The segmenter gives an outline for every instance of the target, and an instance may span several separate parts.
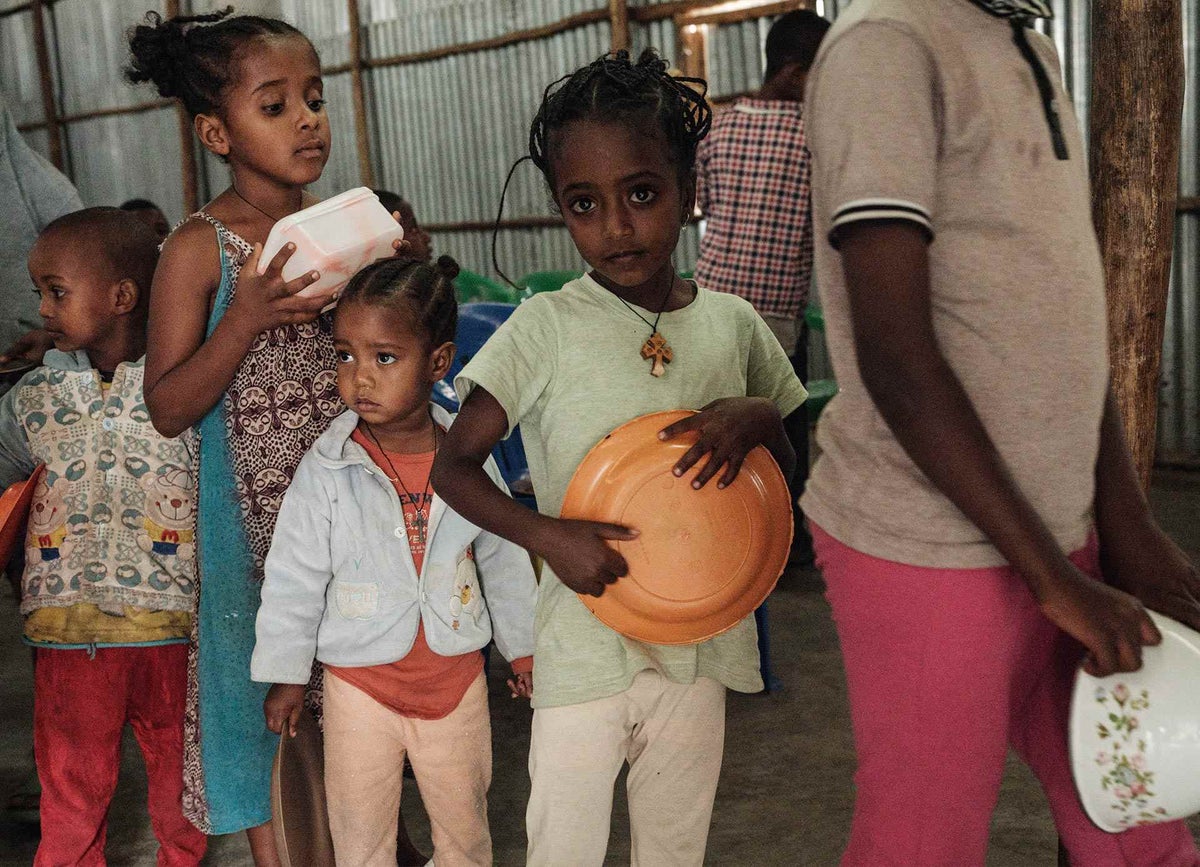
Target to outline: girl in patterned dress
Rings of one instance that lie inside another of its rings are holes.
[[[320,177],[329,155],[330,135],[318,55],[305,35],[282,21],[254,16],[229,17],[227,12],[165,19],[153,13],[130,33],[130,81],[152,81],[162,96],[178,98],[191,116],[201,144],[231,167],[232,185],[176,229],[165,243],[153,286],[145,386],[147,405],[156,428],[170,437],[194,425],[200,435],[197,543],[202,586],[190,665],[184,802],[189,818],[209,834],[247,831],[256,866],[279,864],[270,821],[269,778],[277,738],[265,725],[261,708],[267,687],[250,681],[249,665],[264,562],[282,497],[302,456],[344,407],[338,397],[329,317],[319,313],[331,298],[296,295],[319,278],[315,271],[285,282],[280,271],[294,249],[289,244],[258,274],[262,246],[275,221],[316,202],[304,189]],[[309,697],[319,701],[319,682]]]

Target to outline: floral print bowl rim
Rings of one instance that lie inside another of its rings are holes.
[[[1200,646],[1200,634],[1162,615],[1150,612],[1163,637],[1162,645],[1145,648],[1141,670],[1097,679],[1080,670],[1076,673],[1069,725],[1072,772],[1081,801],[1090,819],[1100,828],[1113,834],[1139,826],[1178,819],[1200,810]]]

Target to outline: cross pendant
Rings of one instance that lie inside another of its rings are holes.
[[[426,541],[427,519],[423,509],[417,508],[415,516],[412,522],[417,532],[418,539],[423,545]]]
[[[645,359],[652,360],[651,376],[660,377],[666,372],[665,364],[670,363],[673,358],[672,349],[663,336],[656,331],[646,340],[641,349],[641,356]]]

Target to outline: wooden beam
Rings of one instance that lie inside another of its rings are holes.
[[[479,231],[491,231],[495,223],[492,219],[482,221],[468,221],[422,224],[422,228],[431,234]],[[499,226],[500,230],[565,227],[563,221],[559,216],[538,216],[506,219],[500,221]]]
[[[611,51],[630,50],[629,10],[627,0],[609,0],[609,17],[611,29]]]
[[[57,121],[61,126],[77,122],[99,118],[113,116],[127,115],[171,107],[176,102],[171,99],[158,99],[127,106],[120,106],[97,109],[59,117]],[[45,128],[49,125],[44,121],[18,125],[18,129],[22,131]]]
[[[198,211],[200,206],[198,169],[193,140],[193,121],[180,100],[161,100],[160,103],[175,104],[180,148],[180,164],[183,203],[185,215]],[[166,0],[165,6],[166,18],[173,18],[180,14],[180,0]]]
[[[781,2],[771,2],[756,6],[742,8],[722,9],[723,4],[717,4],[682,14],[678,18],[681,24],[732,24],[780,14],[805,8],[806,4],[798,0],[781,0]]]
[[[358,0],[347,0],[349,18],[352,91],[352,105],[355,125],[357,154],[361,184],[372,189],[375,185],[370,156],[369,141],[363,85],[363,55],[361,41],[361,25]]]
[[[581,13],[541,26],[512,32],[495,37],[423,51],[377,58],[362,58],[362,67],[369,69],[414,64],[462,54],[491,50],[519,43],[541,39],[591,24],[609,20],[609,9],[605,7]],[[333,75],[351,71],[354,63],[348,63],[326,67],[322,71],[324,75]]]
[[[44,0],[33,0],[29,7],[32,13],[35,49],[40,83],[41,97],[44,119],[44,125],[48,132],[51,162],[60,171],[65,171],[65,166],[60,125],[55,100],[44,13]]]
[[[1108,301],[1111,380],[1134,459],[1144,487],[1148,487],[1154,455],[1162,348],[1175,219],[1184,80],[1181,0],[1093,0],[1091,41],[1090,158],[1094,222],[1104,263]]]
[[[1200,212],[1200,197],[1180,197],[1178,200],[1177,211],[1181,213]]]

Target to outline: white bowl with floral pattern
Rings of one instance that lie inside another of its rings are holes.
[[[1142,669],[1097,679],[1080,670],[1076,675],[1069,722],[1071,762],[1075,784],[1088,817],[1101,829],[1115,833],[1137,826],[1179,819],[1200,811],[1200,634],[1160,614],[1150,612],[1164,639],[1159,646],[1144,648]]]

